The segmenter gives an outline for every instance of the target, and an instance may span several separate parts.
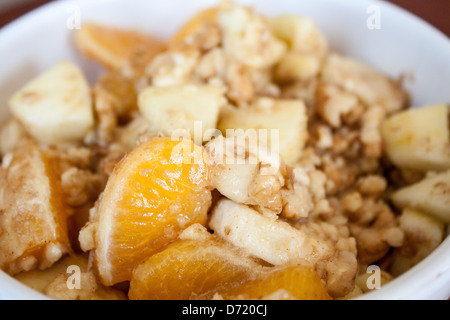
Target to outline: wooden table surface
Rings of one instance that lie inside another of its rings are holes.
[[[450,0],[386,0],[404,8],[427,21],[445,34],[450,38]],[[51,0],[29,0],[24,2],[26,3],[10,6],[5,10],[1,10],[1,1],[0,4],[0,27],[1,27],[25,13],[37,7],[46,3],[51,2]]]

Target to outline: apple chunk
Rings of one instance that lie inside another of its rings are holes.
[[[302,154],[304,145],[307,138],[307,117],[305,104],[299,100],[277,99],[264,98],[248,108],[238,108],[230,106],[222,109],[219,120],[218,129],[226,135],[227,129],[239,130],[240,129],[245,130],[252,129],[257,130],[266,129],[268,134],[267,141],[273,149],[278,142],[279,154],[286,163],[291,165],[295,164]],[[277,138],[275,133],[279,133]],[[271,149],[272,153],[275,150]]]
[[[449,120],[449,113],[450,107],[444,104],[430,106],[404,111],[394,115],[387,119],[382,123],[381,130],[386,152],[390,160],[398,167],[412,169],[422,171],[428,171],[433,170],[442,171],[450,168],[450,143]]]
[[[40,142],[50,144],[72,141],[80,141],[94,127],[94,120],[90,88],[80,69],[72,63],[63,61],[56,65],[34,79],[17,92],[10,101],[10,109],[12,113],[24,126],[28,133]]]
[[[398,190],[391,195],[391,198],[393,202],[397,207],[402,208],[408,207],[422,211],[446,223],[450,223],[450,171],[442,172],[443,173],[429,175],[424,179],[416,183]]]
[[[405,240],[403,246],[395,249],[393,261],[390,268],[392,273],[397,276],[406,271],[429,255],[433,250],[437,248],[443,239],[444,233],[444,224],[438,220],[419,211],[406,208],[399,218],[399,226],[405,233]]]
[[[202,138],[203,139],[208,130],[215,129],[217,122],[220,108],[227,102],[224,96],[224,88],[220,86],[206,85],[180,85],[182,86],[162,87],[149,87],[145,89],[139,94],[138,101],[139,109],[143,115],[155,129],[161,132],[166,136],[171,136],[181,130],[188,131],[193,139],[198,135],[197,129],[194,122],[201,124]]]

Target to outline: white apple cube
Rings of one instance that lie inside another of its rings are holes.
[[[419,210],[436,218],[446,223],[450,223],[450,171],[446,171],[438,174],[431,175],[416,183],[398,190],[391,195],[391,199],[396,206],[400,208],[405,208],[407,207]]]
[[[286,99],[282,100],[265,98],[263,102],[257,103],[247,108],[238,108],[230,106],[223,108],[220,117],[218,128],[225,134],[228,129],[240,129],[244,130],[253,129],[257,130],[262,129],[267,129],[267,141],[272,152],[278,146],[279,153],[284,161],[288,164],[293,165],[301,156],[305,142],[307,138],[307,117],[305,104],[299,100],[290,100]]]
[[[222,86],[204,85],[179,85],[181,86],[157,87],[149,87],[140,92],[138,99],[138,107],[142,114],[154,129],[161,132],[166,136],[184,132],[190,134],[191,138],[197,139],[194,134],[199,135],[199,131],[203,131],[198,139],[201,140],[207,137],[207,130],[216,129],[220,108],[227,103],[224,97],[225,90]],[[195,127],[196,120],[200,126]]]
[[[382,123],[381,130],[385,148],[387,154],[392,163],[399,167],[423,171],[435,170],[440,171],[450,168],[450,143],[449,116],[450,108],[446,103],[420,108],[407,110],[391,116]]]
[[[393,261],[389,270],[396,276],[397,276],[408,270],[429,255],[432,251],[436,249],[442,241],[444,236],[444,224],[438,220],[417,210],[406,208],[399,218],[399,226],[405,233],[405,241],[402,247],[395,249]]]
[[[40,142],[50,144],[56,144],[69,141],[81,141],[94,126],[94,118],[90,88],[81,70],[72,63],[63,61],[56,65],[27,84],[14,95],[10,101],[10,109],[12,113],[24,126],[28,133]]]

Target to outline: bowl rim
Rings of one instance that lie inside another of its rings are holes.
[[[0,270],[0,283],[2,284],[2,289],[0,289],[0,300],[52,300],[51,298],[40,292],[28,286],[6,273],[2,270]],[[6,291],[7,291],[10,296],[5,296],[7,295]],[[3,289],[3,287],[6,288],[8,289]],[[5,290],[5,292],[1,291]]]
[[[374,290],[354,299],[363,300],[405,299],[419,297],[427,291],[427,286],[430,282],[439,278],[445,275],[448,277],[448,282],[443,282],[441,286],[450,286],[450,237],[448,233],[443,242],[427,257],[410,269],[387,284],[383,286],[381,290]],[[3,26],[0,30],[0,39],[14,32],[15,29],[22,28],[27,22],[35,19],[40,16],[69,4],[94,6],[120,2],[118,0],[61,0],[54,2],[49,2],[36,8]],[[396,15],[400,15],[426,32],[434,34],[440,42],[445,43],[450,53],[450,40],[448,36],[425,20],[420,17],[393,3],[380,0],[359,0],[358,2],[367,5],[378,5]],[[34,299],[41,300],[50,298],[26,285],[0,269],[0,282],[8,288],[13,288],[11,292],[15,299]],[[351,5],[355,0],[339,0],[344,5]],[[249,1],[235,0],[236,3],[245,3]],[[0,288],[0,298],[5,298],[3,294]],[[337,2],[332,0],[323,0]]]

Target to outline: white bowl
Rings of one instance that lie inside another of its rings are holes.
[[[384,1],[354,0],[243,0],[238,2],[253,5],[258,11],[269,16],[284,13],[297,13],[314,18],[334,49],[364,61],[395,77],[404,74],[414,74],[406,79],[405,86],[412,95],[413,106],[450,101],[450,43],[447,37],[423,21],[407,12]],[[146,0],[75,0],[52,2],[22,17],[0,30],[0,106],[0,123],[8,117],[7,100],[26,81],[62,59],[72,60],[83,68],[92,83],[101,71],[99,66],[83,57],[75,51],[72,41],[73,30],[67,28],[76,21],[76,14],[80,14],[81,22],[90,21],[137,29],[164,37],[171,35],[190,16],[200,8],[216,4],[215,0]],[[450,297],[450,238],[447,238],[436,251],[419,264],[381,289],[362,296],[361,299],[446,299]],[[46,297],[32,290],[0,271],[0,299],[42,299]],[[366,23],[378,9],[380,16],[380,29],[370,29]]]

